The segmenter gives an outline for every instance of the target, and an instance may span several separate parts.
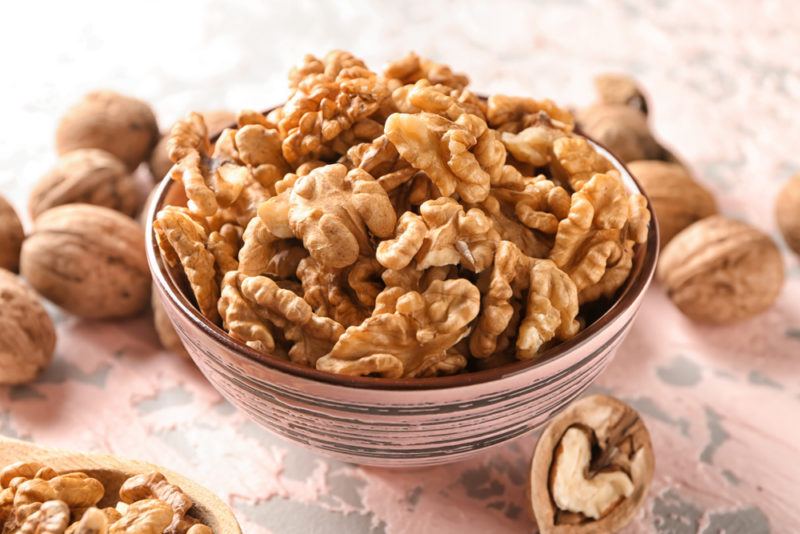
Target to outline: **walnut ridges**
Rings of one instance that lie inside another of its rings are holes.
[[[621,529],[630,521],[645,498],[653,475],[655,461],[648,431],[640,417],[631,407],[611,396],[593,395],[575,402],[552,420],[538,441],[531,466],[530,489],[531,504],[541,534],[574,534],[615,532]]]
[[[87,318],[109,318],[129,316],[139,312],[147,305],[150,293],[150,276],[146,261],[143,230],[134,220],[111,209],[84,204],[72,204],[54,208],[40,215],[35,223],[33,231],[22,246],[21,272],[38,292],[70,313]]]
[[[56,146],[59,154],[82,148],[97,148],[105,150],[123,161],[129,170],[133,170],[143,161],[149,157],[158,139],[159,132],[155,115],[148,104],[138,99],[107,90],[90,92],[81,100],[70,108],[61,119],[56,130]]]
[[[56,335],[52,321],[40,302],[36,294],[22,279],[3,269],[0,269],[0,384],[17,384],[30,381],[51,361],[56,339]]]
[[[658,267],[657,275],[675,305],[686,315],[692,319],[708,323],[725,324],[749,318],[768,309],[779,295],[784,279],[784,269],[782,257],[778,248],[769,236],[750,225],[715,214],[693,224],[678,234],[663,250]]]
[[[96,149],[78,149],[63,155],[54,168],[41,178],[32,191],[29,200],[29,211],[33,219],[48,209],[65,204],[82,203],[108,207],[129,216],[134,216],[142,203],[136,180],[119,159],[104,150]]]
[[[779,193],[776,202],[776,216],[779,227],[788,246],[798,254],[800,254],[800,174],[797,174],[786,183]]]
[[[18,270],[21,245],[24,239],[24,230],[19,218],[12,205],[0,194],[0,268],[15,272]]]

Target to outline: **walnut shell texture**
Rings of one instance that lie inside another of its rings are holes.
[[[779,193],[776,202],[776,216],[779,227],[788,246],[796,253],[800,255],[800,174],[797,174],[784,185]]]
[[[21,259],[21,272],[38,292],[70,313],[87,318],[113,318],[130,316],[142,310],[149,301],[151,280],[146,260],[143,230],[134,220],[111,209],[84,204],[71,204],[54,208],[44,213],[36,220],[33,231],[23,245]]]
[[[624,162],[645,159],[662,159],[664,155],[664,150],[650,131],[646,116],[642,112],[627,105],[611,105],[597,104],[583,110],[577,116],[579,126],[586,134],[606,147],[616,156]]]
[[[102,206],[116,210],[129,216],[135,215],[141,204],[141,197],[136,180],[121,161],[108,152],[98,149],[80,149],[64,154],[54,168],[41,178],[31,193],[29,201],[29,211],[33,219],[48,209],[65,204],[82,203]]]
[[[128,169],[133,170],[143,161],[149,157],[158,139],[159,132],[155,115],[149,105],[143,101],[108,90],[90,92],[80,101],[68,110],[59,123],[56,132],[56,145],[59,155],[80,148],[99,148],[111,153],[124,162]]]
[[[692,319],[703,322],[718,324],[727,324],[752,317],[768,309],[779,295],[784,279],[784,266],[780,251],[769,236],[748,224],[726,218],[720,215],[715,215],[694,223],[678,234],[664,249],[659,262],[657,275],[672,300],[683,313]]]
[[[36,294],[23,280],[7,270],[0,269],[0,384],[20,384],[32,380],[51,361],[56,341],[56,335],[53,323]]]
[[[678,164],[652,160],[641,160],[628,163],[628,169],[640,183],[651,200],[659,226],[661,239],[660,245],[662,248],[679,232],[694,222],[717,213],[717,204],[711,192],[695,181],[684,167]]]
[[[0,268],[15,272],[18,270],[19,266],[20,251],[24,237],[24,230],[20,220],[13,207],[4,197],[0,196]]]

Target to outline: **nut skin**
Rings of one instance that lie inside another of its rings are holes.
[[[56,341],[55,329],[52,321],[32,289],[18,277],[8,271],[0,269],[0,384],[20,384],[28,382],[35,378],[51,361]]]
[[[657,276],[675,305],[691,319],[712,324],[727,324],[750,318],[768,309],[778,297],[784,280],[784,266],[780,251],[768,235],[745,223],[726,218],[720,215],[713,215],[693,224],[680,232],[664,249],[658,264]]]
[[[776,202],[776,217],[778,225],[787,244],[794,252],[800,255],[800,174],[797,174],[786,182],[779,193]]]
[[[19,270],[19,263],[20,251],[24,237],[24,230],[20,220],[12,205],[0,194],[0,268],[15,272]]]
[[[64,154],[54,168],[41,178],[31,193],[29,200],[29,211],[33,220],[45,211],[54,207],[67,204],[83,203],[107,207],[129,216],[135,215],[141,204],[141,197],[136,180],[128,171],[124,164],[112,154],[100,149],[79,149]]]
[[[631,520],[646,497],[653,475],[655,460],[649,433],[643,422],[632,408],[615,398],[603,395],[593,395],[572,403],[565,411],[555,417],[541,435],[536,446],[532,463],[529,490],[533,512],[540,532],[544,534],[582,534],[615,532],[621,529]],[[596,521],[577,513],[565,512],[557,509],[551,491],[553,480],[552,467],[560,451],[562,438],[570,428],[577,428],[593,436],[596,451],[592,455],[590,470],[600,472],[612,469],[621,470],[629,476],[633,486],[632,494],[621,500]]]
[[[665,151],[655,138],[649,128],[646,116],[638,110],[626,105],[613,105],[597,104],[583,110],[577,115],[578,125],[586,134],[606,147],[615,155],[624,162],[645,159],[664,159]]]
[[[679,232],[694,222],[717,213],[717,204],[711,192],[695,181],[686,169],[679,164],[653,160],[641,160],[628,163],[628,169],[637,179],[648,195],[653,206],[659,226],[661,239],[660,244],[662,248]]]
[[[140,312],[149,302],[151,280],[146,260],[143,230],[134,220],[111,209],[84,204],[70,204],[48,210],[37,219],[32,233],[22,246],[21,271],[32,286],[44,296],[70,313],[85,318],[101,319],[127,317]]]
[[[56,146],[58,153],[62,154],[80,148],[99,148],[111,153],[124,162],[128,169],[132,170],[149,157],[158,139],[159,132],[155,115],[149,105],[141,100],[107,90],[99,90],[87,94],[67,111],[60,121],[56,131]]]

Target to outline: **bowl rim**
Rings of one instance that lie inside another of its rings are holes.
[[[620,316],[636,303],[649,285],[655,273],[659,251],[659,230],[651,200],[639,183],[622,162],[602,145],[584,134],[577,133],[588,140],[619,172],[628,189],[644,196],[651,215],[647,242],[636,247],[632,272],[615,301],[601,316],[570,339],[548,348],[532,360],[517,361],[493,368],[452,375],[420,378],[388,378],[338,375],[266,355],[231,337],[220,327],[202,315],[181,290],[165,265],[157,245],[152,224],[171,188],[177,184],[167,176],[157,185],[152,199],[146,209],[146,252],[148,262],[154,281],[184,318],[206,335],[229,350],[257,365],[301,379],[352,388],[376,390],[435,390],[478,385],[499,380],[550,365],[594,339]]]

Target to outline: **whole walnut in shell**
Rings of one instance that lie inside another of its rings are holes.
[[[626,105],[640,111],[647,116],[648,113],[648,103],[643,91],[637,82],[626,75],[607,73],[596,76],[593,81],[599,102],[603,104],[622,105]]]
[[[172,352],[189,357],[185,348],[167,314],[160,297],[153,286],[151,296],[151,303],[153,314],[154,325],[159,341],[164,348]]]
[[[36,294],[22,279],[4,269],[0,269],[0,384],[18,384],[30,381],[51,361],[56,341],[56,335],[53,323]]]
[[[624,162],[645,159],[663,159],[665,151],[651,133],[646,117],[642,112],[627,105],[613,105],[597,104],[581,111],[577,116],[578,124],[583,132],[606,147],[616,156]]]
[[[31,193],[29,200],[29,210],[33,220],[48,209],[64,204],[83,203],[107,207],[130,216],[134,216],[142,203],[136,180],[119,159],[104,150],[96,149],[79,149],[63,155],[54,168],[41,178]]]
[[[33,232],[23,244],[21,258],[21,272],[39,293],[72,314],[88,318],[109,318],[130,316],[142,310],[148,304],[151,280],[146,260],[143,230],[134,220],[111,209],[84,204],[71,204],[51,209],[39,216],[35,223]]]
[[[0,268],[15,272],[19,269],[19,259],[21,246],[24,239],[24,230],[19,218],[13,207],[4,197],[0,196]]]
[[[717,206],[713,194],[694,180],[683,166],[677,164],[653,160],[641,160],[629,163],[628,168],[645,190],[654,208],[659,225],[661,240],[661,247],[665,246],[677,233],[694,222],[717,213]]]
[[[673,301],[683,313],[692,319],[708,323],[725,324],[753,317],[769,308],[779,295],[784,280],[784,267],[780,252],[770,237],[759,230],[747,224],[717,215],[696,222],[682,231],[664,248],[659,263],[657,275]]]
[[[776,216],[779,227],[788,246],[798,254],[800,254],[800,174],[797,174],[786,183],[779,193],[776,203]]]
[[[141,162],[148,158],[158,139],[159,133],[156,118],[150,106],[144,101],[107,90],[90,92],[80,101],[68,110],[59,122],[56,132],[56,145],[59,155],[80,148],[100,148],[118,157],[131,170],[135,169]]]

